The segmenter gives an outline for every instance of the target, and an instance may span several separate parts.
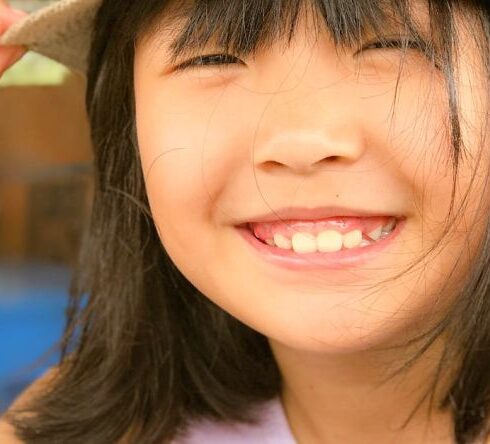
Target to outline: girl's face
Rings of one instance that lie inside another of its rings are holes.
[[[488,156],[478,161],[482,113],[486,105],[480,98],[484,86],[475,74],[479,64],[473,44],[461,27],[463,49],[457,72],[463,139],[466,147],[456,184],[455,209],[463,211],[447,234],[445,230],[453,186],[447,95],[443,75],[419,50],[370,47],[359,53],[356,48],[337,51],[326,30],[314,33],[310,14],[304,14],[290,46],[281,41],[245,60],[218,55],[180,71],[176,66],[194,57],[223,52],[210,44],[205,50],[172,64],[165,62],[170,53],[169,43],[179,24],[165,28],[160,35],[138,42],[135,61],[135,91],[138,139],[151,209],[164,247],[183,274],[208,298],[250,327],[290,347],[319,352],[345,353],[391,343],[434,322],[450,301],[467,270],[469,258],[474,257],[483,228],[478,207],[483,191]],[[260,236],[293,242],[293,251],[261,243],[238,227],[245,223],[257,221],[266,215],[281,223],[257,225]],[[376,229],[388,223],[390,215],[399,217],[395,230],[366,246],[356,246],[357,230],[376,239]],[[338,248],[345,243],[340,252],[303,253],[300,248]],[[430,28],[423,8],[415,11],[424,28]],[[285,208],[297,209],[299,214],[273,214]],[[430,250],[443,235],[442,246]],[[319,209],[319,213],[304,213],[304,209]],[[468,198],[464,199],[476,170]],[[321,236],[332,241],[320,242]]]

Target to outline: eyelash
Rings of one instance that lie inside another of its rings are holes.
[[[223,66],[225,65],[236,64],[232,62],[238,62],[237,64],[245,65],[239,58],[234,56],[230,54],[211,54],[199,56],[184,62],[176,67],[176,70],[180,71],[189,70],[194,68],[210,66]],[[216,61],[217,58],[219,63],[213,63],[215,62],[207,63],[210,61]]]
[[[230,54],[218,53],[217,54],[201,55],[184,62],[175,68],[178,71],[182,71],[189,70],[200,67],[215,66],[223,67],[228,65],[237,64],[245,65],[246,64],[237,57]],[[365,45],[356,52],[356,55],[371,49],[399,49],[403,48],[412,49],[423,51],[424,49],[419,42],[412,40],[404,41],[403,40],[391,40],[373,42],[367,45]]]
[[[359,50],[355,53],[361,53],[366,50],[373,49],[415,49],[421,51],[425,50],[423,43],[418,42],[414,40],[402,40],[390,39],[392,40],[380,41],[376,41],[364,46]],[[370,48],[374,46],[376,48]]]

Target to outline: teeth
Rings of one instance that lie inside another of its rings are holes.
[[[362,231],[360,230],[354,230],[352,231],[347,233],[343,235],[343,245],[344,247],[349,249],[354,248],[359,246],[362,241]]]
[[[363,242],[361,230],[354,230],[343,235],[333,230],[324,230],[316,236],[310,233],[299,232],[294,234],[290,242],[286,237],[279,234],[274,235],[274,242],[277,247],[285,249],[292,249],[297,253],[301,254],[321,252],[325,253],[341,251],[342,247],[347,248],[354,248],[360,246]],[[369,241],[364,241],[364,245],[370,245]]]
[[[383,227],[381,226],[380,226],[376,228],[376,229],[369,233],[368,234],[369,237],[374,240],[379,240],[379,239],[381,236],[382,231]]]
[[[291,240],[280,234],[275,234],[274,237],[274,242],[276,246],[282,249],[286,249],[290,250],[292,248],[292,244]]]
[[[317,248],[319,252],[327,253],[330,252],[336,252],[341,250],[343,245],[343,238],[342,234],[338,233],[337,231],[331,230],[326,230],[319,233],[316,238],[317,244]]]
[[[303,254],[308,253],[313,253],[317,252],[316,237],[315,235],[308,233],[298,232],[293,235],[292,240],[292,246],[293,250],[297,253]]]
[[[390,232],[394,227],[396,223],[396,218],[392,217],[388,223],[384,226],[383,225],[382,231],[385,232]]]
[[[339,252],[342,248],[349,249],[368,246],[381,239],[383,239],[392,231],[396,224],[396,218],[392,217],[386,225],[378,227],[366,235],[371,239],[363,239],[362,231],[358,229],[342,234],[334,230],[325,230],[316,235],[305,232],[298,232],[293,235],[292,239],[289,239],[283,235],[278,233],[274,235],[273,239],[268,239],[265,241],[268,245],[287,250],[294,250],[296,253],[303,254],[320,252],[325,253]]]

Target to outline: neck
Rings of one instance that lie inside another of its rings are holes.
[[[395,369],[391,363],[407,359],[406,350],[387,353],[368,351],[346,355],[327,355],[294,350],[270,339],[271,347],[283,377],[283,390],[281,396],[287,419],[298,444],[326,444],[342,442],[354,443],[375,442],[379,444],[389,443],[406,444],[418,443],[443,444],[453,443],[452,419],[450,413],[437,410],[437,403],[444,392],[443,384],[438,384],[432,400],[430,395],[423,399],[433,380],[443,344],[436,341],[410,369],[387,380],[388,374]],[[404,428],[403,427],[418,404],[421,404]]]

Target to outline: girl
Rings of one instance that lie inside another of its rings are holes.
[[[490,151],[488,144],[490,8],[485,1],[424,0],[191,0],[102,0],[91,5],[95,16],[87,72],[87,105],[95,156],[93,211],[73,284],[60,364],[16,403],[4,417],[5,438],[28,443],[337,443],[487,443],[490,400],[490,248],[488,175]]]

